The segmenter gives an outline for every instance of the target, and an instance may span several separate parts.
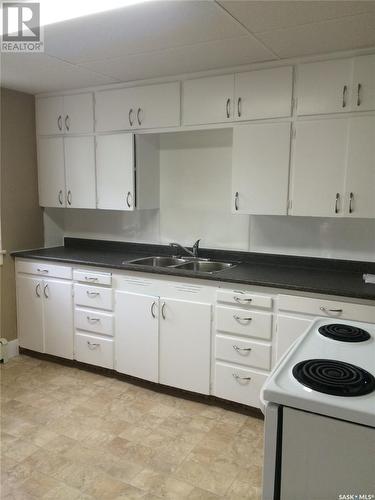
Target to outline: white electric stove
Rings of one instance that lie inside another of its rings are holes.
[[[375,471],[374,464],[375,442],[375,324],[322,319],[315,322],[281,359],[264,385],[261,396],[265,406],[265,453],[263,487],[263,500],[336,500],[349,495],[368,495],[368,499],[375,499]]]

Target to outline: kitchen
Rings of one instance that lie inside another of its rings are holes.
[[[375,495],[372,454],[375,446],[375,193],[375,2],[131,1],[98,6],[77,2],[65,11],[40,2],[44,53],[1,53],[1,254],[2,491],[5,498],[240,498],[329,500],[346,495]]]

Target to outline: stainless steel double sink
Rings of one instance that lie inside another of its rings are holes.
[[[167,268],[173,268],[195,272],[210,273],[218,272],[227,269],[234,267],[237,263],[213,261],[208,259],[202,259],[190,257],[157,256],[156,256],[147,257],[133,260],[128,262],[130,264],[138,264],[144,266]]]

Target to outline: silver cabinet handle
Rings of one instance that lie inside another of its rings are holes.
[[[100,318],[93,318],[89,316],[87,316],[87,321],[91,324],[95,324],[99,322],[100,322]]]
[[[85,281],[92,282],[97,282],[98,280],[98,278],[96,277],[91,277],[85,276]]]
[[[68,190],[67,197],[67,202],[70,207],[72,204],[72,194],[71,190]]]
[[[142,108],[138,108],[137,113],[137,120],[139,125],[141,125],[142,124],[141,115],[140,115],[142,111],[142,115],[143,113],[143,112]]]
[[[358,83],[357,90],[357,104],[358,108],[362,103],[361,94],[362,87],[361,83]]]
[[[154,319],[156,318],[155,311],[156,302],[154,301],[151,305],[150,312],[151,310],[151,314]]]
[[[338,214],[339,212],[339,208],[340,194],[338,193],[336,193],[335,202],[335,214]]]
[[[238,117],[241,117],[242,113],[242,99],[240,96],[237,101],[237,109]]]
[[[61,132],[62,130],[62,117],[63,116],[59,115],[57,120],[58,128]]]
[[[38,283],[35,288],[35,292],[37,297],[40,298],[41,296],[41,287],[40,283]]]
[[[47,274],[50,272],[48,271],[50,270],[46,269],[37,268],[37,271],[38,273]]]
[[[252,320],[252,318],[250,317],[242,317],[235,314],[234,316],[233,314],[233,318],[238,321],[240,321],[238,322],[244,321],[248,322]]]
[[[44,287],[44,295],[47,300],[49,297],[49,287],[47,283]]]
[[[165,310],[166,304],[167,303],[163,302],[161,309],[162,318],[165,320],[166,319]]]
[[[239,192],[235,192],[235,196],[234,200],[235,204],[235,210],[238,211],[239,209]]]
[[[60,205],[63,205],[63,192],[61,189],[58,193],[58,200]]]
[[[337,308],[338,309],[334,308],[330,309],[323,306],[322,307],[321,305],[320,310],[324,312],[338,313],[342,313],[343,311],[343,309]]]
[[[244,381],[249,382],[247,381],[251,381],[251,377],[243,377],[235,373],[232,374],[232,375],[234,379],[238,381],[239,382]]]
[[[87,344],[90,350],[94,350],[98,347],[100,347],[100,344],[98,343],[93,343],[89,341],[87,341]]]
[[[248,353],[253,349],[251,348],[242,348],[236,345],[234,345],[232,346],[234,350],[240,354],[245,353],[247,354]]]
[[[226,117],[229,118],[230,118],[230,106],[231,100],[229,97],[226,102]]]
[[[234,296],[233,295],[233,299],[238,303],[243,304],[252,302],[252,299],[250,298],[245,298]]]
[[[345,108],[347,105],[347,93],[348,89],[347,85],[344,85],[342,95],[342,108]]]
[[[126,196],[126,203],[129,209],[130,208],[132,207],[132,193],[129,191]]]
[[[354,197],[354,193],[352,192],[350,192],[349,197],[349,213],[352,214],[354,210],[353,207]]]
[[[129,109],[128,118],[130,126],[133,126],[134,121],[133,116],[133,109],[131,108]]]
[[[66,115],[65,118],[64,123],[65,121],[65,127],[68,132],[70,128],[70,119],[69,115]]]
[[[87,292],[86,292],[88,297],[93,298],[100,296],[100,293],[99,292],[95,292],[87,290]]]

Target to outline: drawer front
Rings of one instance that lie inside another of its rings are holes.
[[[218,335],[216,338],[216,358],[232,363],[236,363],[255,368],[267,370],[271,369],[271,346],[266,344],[260,344],[246,340],[242,340],[234,337],[225,337]]]
[[[75,329],[83,330],[106,335],[113,336],[113,315],[109,313],[100,312],[96,310],[87,310],[76,308],[75,311]]]
[[[73,272],[73,279],[76,281],[94,284],[108,285],[112,285],[112,273],[99,273],[94,271],[88,270],[89,271],[84,270],[80,270],[74,269]]]
[[[346,319],[365,322],[375,323],[375,306],[350,303],[343,301],[336,301],[295,296],[284,295],[280,295],[278,309],[285,311],[290,311],[335,319]]]
[[[217,301],[220,302],[237,305],[238,306],[253,307],[267,309],[271,309],[273,304],[273,300],[271,296],[266,296],[255,294],[248,292],[236,290],[217,290]]]
[[[107,310],[113,310],[113,300],[112,289],[80,284],[74,284],[75,296],[75,304],[77,305],[102,309]]]
[[[262,386],[267,379],[267,375],[256,372],[252,370],[239,368],[234,366],[220,363],[217,362],[215,366],[215,388],[214,390],[215,396],[228,400],[233,401],[258,408],[260,408],[260,391]]]
[[[39,261],[32,262],[28,261],[19,260],[17,263],[17,272],[37,275],[45,277],[52,277],[72,280],[72,268],[67,266],[55,265]]]
[[[259,338],[267,340],[272,338],[272,314],[233,308],[218,306],[216,309],[216,328],[218,331],[242,335],[249,337]]]
[[[114,343],[112,339],[105,339],[95,336],[78,333],[75,334],[75,359],[78,361],[111,369],[114,367]]]

